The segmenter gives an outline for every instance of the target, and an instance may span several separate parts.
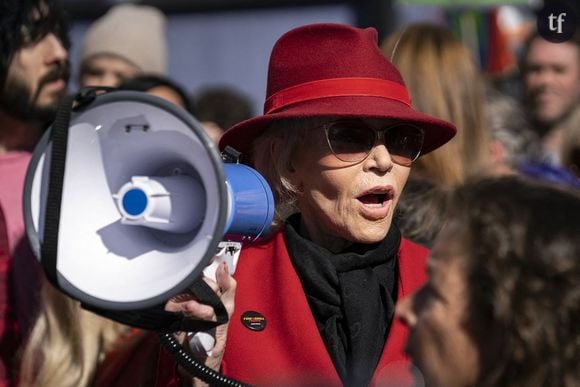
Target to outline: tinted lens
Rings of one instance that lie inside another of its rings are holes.
[[[375,143],[376,133],[373,129],[361,123],[339,122],[330,125],[326,127],[327,140],[332,151],[336,157],[343,161],[352,162],[357,162],[363,160],[368,154]]]
[[[385,140],[385,145],[389,152],[394,162],[401,165],[410,166],[413,161],[416,160],[420,153],[423,143],[424,135],[423,130],[412,125],[404,124],[399,124],[388,128],[384,134]]]

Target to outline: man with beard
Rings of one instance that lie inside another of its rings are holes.
[[[56,0],[1,0],[0,5],[0,92],[0,386],[14,384],[13,362],[17,348],[29,328],[30,320],[34,316],[36,299],[38,293],[40,268],[33,257],[26,241],[22,211],[22,194],[26,170],[35,145],[54,116],[60,98],[65,94],[68,77],[68,33],[63,10]]]
[[[542,140],[542,145],[548,161],[556,165],[560,164],[560,153],[562,145],[562,134],[568,122],[573,111],[580,108],[580,30],[577,30],[573,37],[563,43],[553,43],[544,39],[537,33],[533,34],[527,41],[522,58],[522,69],[525,103],[532,122],[538,134]]]

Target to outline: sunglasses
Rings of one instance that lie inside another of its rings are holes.
[[[403,123],[395,124],[379,130],[375,130],[369,125],[359,121],[337,121],[323,125],[326,136],[327,142],[333,154],[341,161],[355,163],[362,161],[367,158],[378,141],[382,140],[390,155],[393,162],[403,166],[410,166],[419,156],[423,145],[424,135],[423,130],[411,124]]]

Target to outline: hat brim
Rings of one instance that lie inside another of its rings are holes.
[[[363,96],[359,97],[330,97],[313,101],[305,101],[288,107],[282,111],[255,117],[234,125],[222,135],[219,146],[222,151],[227,146],[231,146],[245,155],[250,155],[253,141],[273,122],[292,119],[319,117],[363,118],[370,118],[394,120],[412,123],[423,129],[425,135],[421,154],[429,153],[449,141],[456,134],[456,128],[450,123],[416,111],[402,102],[378,97]]]

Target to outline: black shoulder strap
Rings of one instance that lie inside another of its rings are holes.
[[[53,124],[51,134],[52,149],[51,152],[48,188],[45,212],[45,224],[43,238],[41,248],[41,262],[48,279],[56,286],[58,286],[57,273],[57,250],[60,221],[60,215],[62,196],[62,190],[65,168],[67,147],[68,143],[68,134],[72,105],[75,97],[71,95],[64,97],[59,106],[56,114],[56,118]]]
[[[83,308],[103,316],[124,324],[139,328],[161,332],[169,332],[186,331],[190,332],[205,331],[227,322],[228,318],[227,310],[217,295],[202,279],[198,279],[189,289],[199,302],[213,307],[217,317],[217,321],[208,321],[189,318],[180,313],[168,312],[164,310],[164,305],[160,305],[145,309],[129,311],[115,311],[102,309],[91,305],[82,304]]]
[[[67,95],[60,101],[51,130],[51,138],[52,148],[49,163],[49,178],[45,214],[45,224],[43,235],[40,260],[49,281],[58,287],[57,270],[57,252],[59,233],[62,192],[65,170],[71,112],[75,103],[80,107],[84,106],[93,101],[99,92],[106,92],[114,89],[106,87],[83,88],[76,94]]]

